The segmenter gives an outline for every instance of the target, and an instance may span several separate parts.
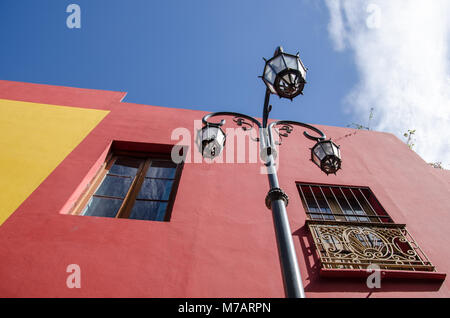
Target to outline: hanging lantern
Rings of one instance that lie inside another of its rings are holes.
[[[220,155],[221,152],[225,145],[226,136],[222,129],[217,125],[208,124],[201,129],[199,133],[200,138],[199,149],[202,154],[204,158],[208,158],[212,159]]]
[[[321,170],[327,174],[333,173],[335,174],[341,167],[341,162],[340,147],[330,140],[326,140],[324,141],[318,141],[314,147],[311,150],[312,161],[318,165],[321,169]]]

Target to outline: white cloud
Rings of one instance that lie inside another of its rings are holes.
[[[351,111],[353,111],[365,125],[371,107],[374,107],[374,116],[371,126],[376,130],[392,132],[404,141],[403,133],[410,129],[416,129],[414,150],[428,162],[442,161],[445,168],[450,168],[450,9],[450,0],[325,0],[330,13],[330,20],[328,29],[336,50],[342,51],[348,49],[353,51],[359,76],[359,82],[348,95],[346,101]]]

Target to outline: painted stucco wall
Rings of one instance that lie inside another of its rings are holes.
[[[107,114],[107,111],[26,102],[0,99],[0,145],[1,149],[0,156],[0,203],[0,225],[12,214],[23,201],[27,198],[58,165]]]
[[[260,173],[260,162],[232,164],[185,163],[170,222],[159,222],[77,216],[65,214],[98,167],[113,140],[161,144],[176,144],[178,139],[172,141],[171,134],[176,128],[187,128],[191,133],[191,140],[185,142],[193,152],[194,120],[200,120],[206,112],[125,103],[121,103],[123,93],[0,81],[0,99],[44,104],[45,109],[53,109],[47,105],[71,106],[70,111],[79,112],[82,107],[94,112],[85,117],[92,122],[83,127],[52,168],[48,168],[34,191],[0,227],[0,297],[284,297],[271,213],[263,204],[268,188],[267,176]],[[449,174],[434,170],[397,138],[390,134],[318,125],[326,134],[342,146],[343,168],[337,175],[326,176],[311,162],[309,148],[313,145],[297,128],[279,149],[279,184],[290,196],[288,212],[295,245],[307,297],[396,297],[450,297],[449,281],[439,282],[411,280],[382,281],[382,288],[373,292],[367,288],[364,280],[323,278],[318,275],[318,260],[314,255],[314,247],[305,225],[306,216],[294,182],[302,182],[363,186],[369,186],[394,221],[407,224],[407,228],[440,272],[447,272],[450,267],[450,239],[446,234],[450,228],[448,208],[450,204]],[[68,264],[78,264],[81,269],[81,289],[69,289],[66,285]],[[46,147],[33,143],[33,154],[41,157]],[[25,103],[23,112],[32,111],[35,104]]]

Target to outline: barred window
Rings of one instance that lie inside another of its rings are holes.
[[[380,204],[369,188],[308,184],[297,184],[300,195],[306,212],[309,218],[315,220],[328,220],[358,222],[381,223],[392,223],[392,220]]]
[[[440,279],[446,275],[437,274],[435,268],[406,229],[405,224],[395,224],[391,218],[368,187],[362,187],[298,183],[297,185],[303,206],[307,215],[307,224],[314,241],[321,264],[321,273],[328,275],[334,271],[342,269],[366,269],[374,263],[384,270],[395,270],[393,276],[399,270],[411,272],[420,272],[421,277]]]

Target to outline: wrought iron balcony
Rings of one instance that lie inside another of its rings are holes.
[[[320,221],[318,220],[308,220],[307,223],[317,249],[320,259],[322,268],[327,269],[353,269],[366,270],[370,264],[375,264],[385,270],[429,271],[434,272],[435,268],[431,263],[406,229],[404,225],[391,223],[368,223],[360,224],[352,222]]]

